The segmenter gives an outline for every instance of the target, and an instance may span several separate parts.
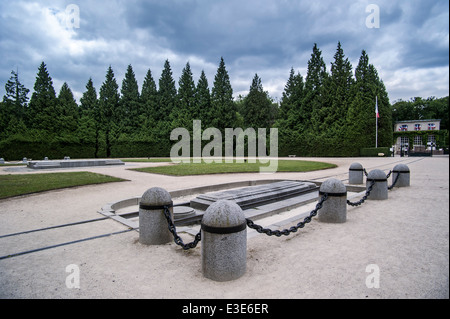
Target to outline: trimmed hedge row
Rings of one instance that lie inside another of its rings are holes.
[[[362,148],[360,151],[360,156],[365,157],[376,157],[380,156],[377,154],[383,153],[384,155],[384,157],[389,157],[391,156],[391,152],[389,147],[379,147],[377,148]]]
[[[22,140],[16,139],[9,139],[0,142],[0,156],[9,161],[16,160],[20,160],[25,157],[31,159],[40,160],[46,157],[53,159],[61,159],[69,155],[72,158],[91,158],[95,157],[95,144],[88,144],[84,143],[82,144],[78,142],[56,141],[51,142]]]

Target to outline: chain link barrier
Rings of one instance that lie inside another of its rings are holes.
[[[306,224],[311,222],[312,218],[316,216],[319,210],[323,207],[323,203],[328,199],[328,195],[326,192],[322,197],[317,204],[315,209],[311,211],[310,215],[303,220],[305,221],[300,222],[295,226],[294,226],[289,229],[281,230],[283,231],[277,230],[272,230],[267,228],[263,228],[262,226],[254,224],[254,222],[247,218],[247,223],[248,227],[254,229],[259,233],[263,233],[269,236],[274,236],[279,237],[283,236],[288,236],[292,233],[296,233],[299,229],[303,228]]]
[[[296,225],[288,229],[280,230],[272,230],[256,224],[251,219],[246,219],[247,225],[248,227],[266,235],[279,237],[284,236],[288,236],[292,233],[296,233],[300,229],[304,228],[306,224],[310,223],[313,217],[317,216],[318,212],[323,206],[323,204],[329,197],[327,193],[325,193],[318,202],[314,210],[311,211],[310,215]],[[164,206],[164,215],[168,223],[168,228],[174,238],[174,242],[185,250],[187,250],[195,248],[201,240],[201,231],[195,235],[194,241],[185,245],[182,239],[177,233],[176,228],[173,222],[170,213],[169,206]],[[352,202],[347,199],[347,204],[354,207],[362,205],[368,198],[376,182],[372,181],[363,197],[357,202]],[[392,185],[388,187],[388,190],[392,190],[395,186],[400,177],[400,173],[398,173]],[[392,171],[387,174],[387,178],[391,177]],[[368,176],[366,169],[364,169],[364,174]]]
[[[362,199],[357,202],[352,202],[349,200],[347,200],[347,204],[351,206],[359,206],[363,204],[370,194],[375,184],[375,181],[372,181],[367,190],[365,194]]]
[[[197,234],[195,235],[195,239],[192,243],[184,244],[184,243],[181,237],[177,234],[176,227],[173,222],[171,216],[169,208],[171,207],[167,206],[164,206],[164,216],[165,216],[168,223],[168,228],[169,230],[172,234],[174,238],[174,242],[185,250],[187,250],[195,248],[201,240],[201,231]]]
[[[401,173],[397,173],[397,175],[392,185],[388,187],[388,190],[392,190],[395,186],[399,179]]]

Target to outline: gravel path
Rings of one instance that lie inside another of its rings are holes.
[[[141,195],[149,188],[156,186],[171,190],[236,181],[274,178],[323,181],[332,176],[347,182],[349,164],[359,161],[368,171],[375,168],[389,171],[398,163],[406,163],[411,171],[411,187],[391,190],[387,201],[370,201],[359,207],[348,207],[346,224],[324,224],[315,219],[298,233],[282,238],[274,238],[261,235],[248,239],[247,273],[233,282],[219,283],[204,278],[201,272],[200,244],[196,249],[186,252],[174,244],[148,247],[138,243],[138,233],[134,231],[71,244],[0,260],[0,298],[191,298],[267,298],[286,299],[311,298],[449,298],[449,156],[428,158],[328,158],[306,159],[335,163],[337,168],[309,173],[240,174],[176,177],[148,174],[127,170],[136,167],[161,165],[161,163],[129,163],[125,166],[86,168],[80,170],[100,173],[130,180],[126,182],[79,187],[14,198],[0,201],[0,257],[54,245],[127,230],[125,226],[112,220],[107,220],[31,233],[1,237],[10,234],[103,217],[97,211],[107,203]],[[68,289],[65,281],[71,273],[65,270],[68,265],[76,265],[79,270],[80,289]],[[37,173],[24,169],[2,168],[0,174]],[[379,270],[379,288],[369,288],[373,274]],[[76,171],[75,168],[57,171]]]

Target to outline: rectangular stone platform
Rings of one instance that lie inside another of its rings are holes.
[[[96,160],[52,160],[36,161],[32,161],[28,162],[27,167],[33,169],[45,169],[66,168],[89,167],[101,166],[118,165],[125,165],[125,163],[120,160],[116,159],[100,159]]]
[[[244,210],[264,205],[309,193],[319,190],[317,185],[311,182],[293,181],[282,181],[273,183],[223,191],[219,192],[200,195],[196,199],[191,200],[190,205],[192,208],[200,210],[205,210],[213,203],[220,200],[233,200]]]

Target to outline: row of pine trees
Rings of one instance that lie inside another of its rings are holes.
[[[202,120],[202,128],[214,127],[223,131],[227,127],[279,128],[279,155],[295,154],[301,156],[346,156],[359,155],[359,148],[375,146],[375,98],[378,97],[379,113],[379,146],[390,146],[392,142],[392,121],[391,108],[386,90],[374,66],[370,64],[367,54],[363,50],[355,73],[339,42],[329,73],[318,46],[314,45],[305,78],[291,69],[280,104],[275,103],[264,89],[261,78],[255,73],[248,95],[234,100],[230,78],[222,57],[211,89],[203,70],[196,84],[188,61],[182,72],[177,87],[171,69],[170,63],[167,59],[157,85],[149,69],[140,90],[132,66],[129,65],[120,88],[111,65],[107,70],[105,79],[98,92],[90,77],[78,105],[68,84],[64,82],[57,96],[52,81],[44,61],[39,67],[32,95],[28,98],[30,91],[21,84],[17,72],[12,72],[11,78],[5,85],[6,93],[0,106],[0,144],[8,145],[7,140],[46,142],[73,143],[80,145],[93,145],[92,157],[127,156],[127,148],[137,143],[151,145],[157,151],[139,156],[168,156],[171,148],[170,133],[174,128],[181,127],[191,130],[193,119]],[[116,152],[118,147],[122,148],[120,152]]]

